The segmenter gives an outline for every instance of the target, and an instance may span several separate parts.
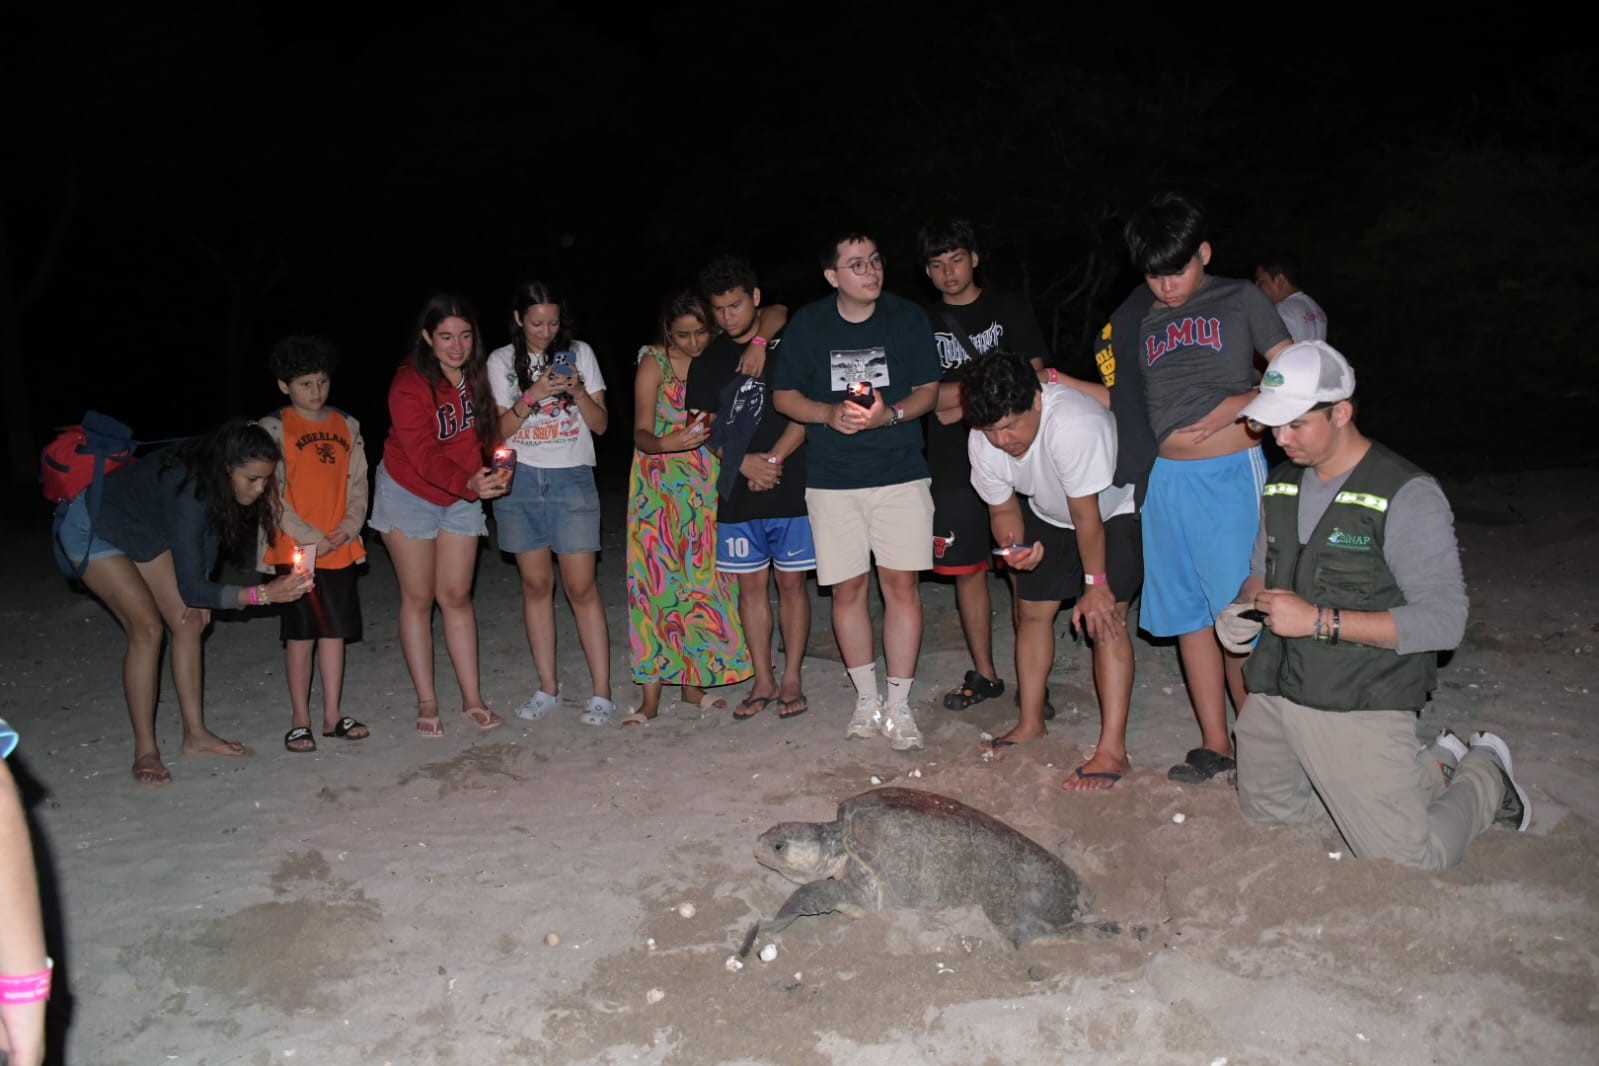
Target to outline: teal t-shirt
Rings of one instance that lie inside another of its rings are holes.
[[[797,310],[784,332],[783,355],[772,387],[777,390],[795,390],[813,401],[835,403],[844,400],[849,382],[869,380],[887,404],[903,401],[916,386],[939,381],[941,370],[931,327],[924,310],[919,305],[889,293],[880,294],[870,318],[860,323],[849,323],[839,314],[834,294]],[[844,435],[823,424],[807,424],[807,488],[850,489],[893,485],[928,477],[920,419],[908,419],[900,424]]]

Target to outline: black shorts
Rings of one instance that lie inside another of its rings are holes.
[[[1074,603],[1083,588],[1084,573],[1075,530],[1059,527],[1044,521],[1035,514],[1024,496],[1022,505],[1026,543],[1041,542],[1045,550],[1044,560],[1033,571],[1016,571],[1016,595],[1023,600]],[[1143,580],[1141,517],[1135,513],[1115,516],[1104,522],[1108,578],[1116,603],[1128,603],[1137,595]]]
[[[951,478],[941,484],[936,479],[930,489],[934,505],[933,530],[933,572],[946,575],[957,575],[987,570],[992,562],[991,530],[988,506],[970,485],[969,479]]]
[[[313,589],[299,600],[280,607],[280,640],[285,642],[332,638],[356,641],[362,637],[362,619],[356,585],[358,568],[353,565],[337,569],[316,569]],[[288,566],[278,567],[278,573],[287,572]]]

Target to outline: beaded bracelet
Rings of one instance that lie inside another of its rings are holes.
[[[0,976],[0,1004],[24,1004],[49,999],[53,969],[53,960],[46,956],[46,968],[31,974],[12,976]]]

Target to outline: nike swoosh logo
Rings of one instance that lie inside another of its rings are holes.
[[[787,557],[794,557],[803,554],[803,550],[792,550],[785,553]]]

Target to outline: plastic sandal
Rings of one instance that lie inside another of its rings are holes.
[[[543,718],[559,704],[559,697],[540,690],[522,705],[515,709],[514,713],[517,717],[530,721],[537,721]]]
[[[612,723],[615,712],[615,706],[612,700],[596,696],[589,698],[585,711],[578,717],[581,723],[592,726],[607,726]]]
[[[947,693],[943,699],[943,705],[950,710],[964,710],[976,704],[1001,695],[1004,690],[1004,681],[996,679],[992,680],[985,677],[975,669],[967,671],[960,686]]]

